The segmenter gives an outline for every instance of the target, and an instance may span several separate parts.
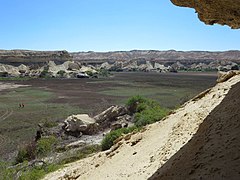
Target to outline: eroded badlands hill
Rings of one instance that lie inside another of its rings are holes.
[[[0,63],[16,65],[25,64],[25,65],[30,64],[41,63],[45,63],[49,61],[62,62],[63,62],[73,59],[67,51],[41,51],[21,50],[0,50]]]
[[[226,108],[231,108],[229,107],[222,107],[222,101],[228,93],[232,86],[240,82],[240,75],[236,75],[225,82],[219,83],[214,87],[206,91],[190,101],[160,122],[148,126],[145,131],[135,134],[126,136],[116,144],[108,151],[99,153],[93,156],[68,165],[64,168],[48,175],[45,179],[95,179],[140,179],[138,180],[150,178],[157,170],[161,171],[161,168],[166,166],[170,163],[169,159],[173,158],[176,153],[183,148],[188,147],[188,142],[192,142],[191,138],[199,135],[194,135],[198,129],[200,124],[211,117],[216,107],[223,111]],[[232,139],[240,135],[234,133],[231,137],[231,128],[235,126],[235,121],[231,121],[227,115],[220,117],[224,120],[219,120],[216,125],[212,125],[216,131],[220,132],[222,127],[230,128],[226,133],[223,145],[226,149],[229,144],[229,153],[236,152],[239,150],[237,144],[231,144],[239,139]],[[220,153],[214,151],[212,152],[208,152],[205,161],[210,161],[213,157],[228,161],[236,160],[240,159],[238,155]],[[217,136],[206,136],[203,141],[214,143],[203,143],[201,148],[205,150],[213,150],[210,146],[216,144],[221,141]],[[198,167],[203,170],[209,170],[213,173],[218,173],[219,169],[209,169],[208,164],[202,163]],[[194,154],[185,160],[193,160],[193,164],[197,166],[199,162],[198,154]],[[229,98],[233,101],[240,97],[234,92]],[[211,129],[207,126],[205,126],[207,132],[211,135]],[[177,169],[179,165],[184,170],[183,164],[179,163],[175,168]],[[179,177],[181,179],[177,172],[175,177]],[[233,89],[230,93],[237,91]],[[230,171],[236,171],[237,165],[236,168]],[[189,171],[191,174],[196,172]],[[217,137],[216,142],[215,141],[214,137]],[[189,155],[185,152],[185,156]],[[171,171],[168,171],[171,176]],[[236,173],[233,173],[235,178]],[[181,162],[185,161],[183,158]],[[222,124],[223,121],[226,125]],[[234,107],[238,108],[239,106]]]

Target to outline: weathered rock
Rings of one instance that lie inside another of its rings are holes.
[[[15,77],[19,77],[21,73],[20,73],[18,68],[13,66],[4,64],[0,64],[0,72],[3,76],[4,75]]]
[[[240,1],[234,0],[183,0],[171,0],[175,5],[180,6],[194,8],[198,14],[199,19],[209,25],[212,25],[216,23],[219,24],[223,25],[227,25],[233,28],[234,29],[240,28]]]
[[[89,72],[92,74],[98,73],[97,72],[93,66],[82,66],[80,70],[81,73],[88,73],[86,72],[90,73]]]
[[[30,68],[27,66],[23,64],[22,63],[19,67],[18,65],[18,69],[20,73],[25,73],[29,72]]]
[[[108,62],[105,62],[100,65],[100,69],[104,69],[108,70],[112,68],[112,64],[111,66]]]
[[[130,122],[132,120],[132,116],[131,116],[127,114],[121,116],[119,116],[115,119],[118,121],[123,122]]]
[[[98,125],[94,119],[90,117],[86,114],[81,114],[77,115],[72,115],[67,118],[64,122],[64,124],[63,129],[67,132],[80,132],[84,134],[91,135],[97,132],[98,130]]]
[[[88,77],[90,76],[85,73],[79,73],[75,76],[78,78],[90,78]]]
[[[111,106],[111,107],[99,114],[94,117],[94,118],[99,125],[103,127],[109,126],[111,123],[112,122],[117,120],[117,117],[122,116],[126,114],[127,114],[127,109],[125,107],[121,106]]]
[[[162,64],[156,63],[155,61],[154,65],[154,69],[160,72],[168,72],[169,71],[169,67],[167,67]]]
[[[68,70],[72,71],[76,71],[81,69],[81,64],[76,62],[70,62],[68,65]]]
[[[71,143],[67,145],[66,144],[66,149],[78,148],[83,146],[86,145],[86,142],[82,140],[78,140],[80,141],[76,141]]]
[[[221,72],[218,72],[218,77],[217,82],[219,83],[227,81],[227,80],[236,75],[240,74],[240,71],[235,71],[223,72],[219,71]]]

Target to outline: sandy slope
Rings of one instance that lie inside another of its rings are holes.
[[[130,139],[127,137],[121,141],[113,148],[111,152],[102,152],[90,157],[68,165],[64,168],[46,176],[45,179],[91,179],[95,180],[108,179],[146,179],[150,177],[174,155],[178,151],[188,142],[197,131],[199,126],[203,121],[216,106],[220,104],[233,85],[240,81],[240,75],[237,75],[226,82],[217,84],[216,86],[202,94],[199,97],[187,102],[184,106],[177,110],[162,121],[151,125],[147,127],[146,131],[132,135]]]
[[[149,179],[154,180],[167,180],[198,179],[203,179],[220,180],[224,179],[229,180],[240,180],[240,107],[240,83],[236,83],[223,100],[220,105],[215,108],[208,116],[199,127],[198,131],[193,137],[189,143],[188,143],[179,151],[161,168]]]

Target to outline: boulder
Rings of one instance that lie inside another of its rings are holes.
[[[117,117],[122,116],[128,113],[127,109],[123,106],[111,106],[111,107],[99,114],[94,117],[94,118],[99,125],[103,127],[109,126],[111,123],[112,122],[117,120]]]
[[[80,134],[81,136],[81,133],[89,135],[91,135],[97,132],[98,130],[98,125],[94,119],[90,117],[86,114],[81,114],[77,115],[72,115],[67,118],[64,122],[64,124],[63,129],[67,132],[73,133],[76,132],[76,133],[81,132]]]
[[[90,78],[88,77],[90,76],[85,73],[79,73],[75,76],[78,78]]]

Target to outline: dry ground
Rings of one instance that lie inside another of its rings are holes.
[[[226,82],[218,84],[206,93],[203,97],[196,99],[190,101],[163,120],[159,122],[148,126],[146,131],[135,134],[120,141],[109,151],[99,153],[93,156],[68,165],[64,168],[48,175],[45,179],[88,179],[98,179],[100,180],[111,179],[115,180],[124,179],[138,180],[150,178],[156,171],[162,167],[167,166],[169,159],[173,158],[176,153],[193,141],[189,141],[197,131],[201,123],[205,120],[209,121],[209,113],[214,112],[215,107],[217,110],[217,120],[221,119],[219,123],[210,123],[204,134],[199,137],[199,146],[196,140],[189,150],[184,152],[184,157],[179,156],[181,162],[175,161],[176,165],[173,172],[171,169],[172,163],[169,164],[169,171],[166,171],[166,179],[201,179],[198,173],[205,179],[218,179],[232,177],[239,177],[239,171],[238,167],[239,163],[239,145],[238,140],[239,134],[238,125],[235,126],[236,121],[238,121],[238,106],[234,106],[233,116],[228,116],[229,113],[221,115],[227,108],[230,112],[233,107],[221,107],[221,103],[230,90],[233,85],[237,84],[240,80],[240,75],[237,75]],[[233,89],[233,95],[230,95],[228,102],[234,101],[238,96],[239,89]],[[225,166],[229,161],[233,162],[231,171]],[[228,123],[228,117],[236,117],[236,119]],[[222,160],[222,167],[213,166]],[[198,167],[199,171],[195,173],[192,165]],[[212,173],[219,173],[219,176],[212,176]],[[229,128],[221,133],[223,127]],[[188,167],[186,172],[184,164]],[[206,141],[202,145],[200,141]],[[195,144],[198,147],[195,152]],[[221,139],[221,135],[226,138]],[[198,157],[202,158],[198,162]],[[228,146],[232,149],[227,150]],[[211,118],[215,117],[210,114]],[[188,175],[194,174],[193,177]],[[159,179],[157,175],[156,179]]]
[[[155,99],[161,103],[163,107],[174,108],[185,101],[189,99],[203,90],[215,84],[216,74],[210,73],[169,73],[165,74],[147,73],[117,73],[113,76],[109,78],[93,79],[35,79],[24,81],[15,81],[16,84],[30,85],[32,87],[5,90],[0,92],[0,118],[2,119],[0,129],[0,158],[5,157],[11,159],[12,155],[6,157],[6,153],[10,154],[16,150],[18,146],[33,139],[37,128],[37,124],[46,120],[51,121],[63,121],[68,115],[76,113],[88,113],[94,115],[106,109],[111,105],[118,104],[124,104],[128,97],[135,95],[141,95]],[[25,105],[24,110],[18,107],[22,101]]]

